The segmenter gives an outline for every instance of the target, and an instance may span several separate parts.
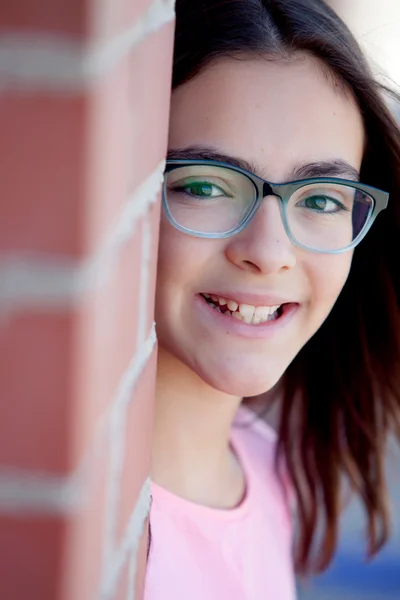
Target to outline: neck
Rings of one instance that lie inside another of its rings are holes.
[[[197,503],[219,507],[234,505],[240,500],[244,485],[242,472],[230,448],[229,441],[231,427],[236,412],[241,402],[241,398],[231,396],[210,387],[191,370],[162,348],[159,348],[155,410],[155,423],[152,470],[152,478],[155,483],[182,497]]]

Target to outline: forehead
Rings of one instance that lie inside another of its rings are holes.
[[[176,149],[196,145],[216,147],[221,151],[250,160],[259,166],[265,177],[275,181],[284,180],[286,173],[299,163],[336,159],[344,159],[358,170],[362,160],[364,144],[364,130],[360,112],[351,94],[335,83],[312,58],[303,57],[288,63],[263,59],[251,60],[222,60],[214,63],[205,69],[196,77],[173,92],[172,96],[169,141],[169,149]]]

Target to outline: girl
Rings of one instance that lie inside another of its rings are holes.
[[[369,555],[377,553],[389,535],[389,524],[383,464],[388,433],[400,426],[400,282],[396,259],[400,228],[400,134],[355,40],[336,14],[321,0],[178,0],[169,145],[163,197],[156,308],[159,355],[152,474],[151,540],[144,600],[287,600],[295,598],[291,514],[294,507],[299,521],[294,563],[300,573],[327,567],[337,543],[340,510],[343,504],[342,483],[349,483],[366,508]],[[259,396],[266,407],[277,398],[280,410],[277,436],[244,398]]]

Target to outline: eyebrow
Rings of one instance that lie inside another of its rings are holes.
[[[343,159],[333,159],[331,160],[315,161],[308,163],[297,163],[288,174],[287,182],[304,179],[318,177],[337,177],[359,182],[360,176],[359,171]],[[190,146],[185,148],[169,150],[167,154],[167,160],[211,160],[228,164],[250,172],[264,179],[265,179],[263,171],[256,163],[244,159],[220,152],[216,148],[201,146]]]

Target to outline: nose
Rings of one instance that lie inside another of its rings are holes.
[[[280,200],[275,196],[267,195],[263,200],[249,224],[239,233],[228,239],[225,251],[228,260],[240,268],[244,270],[268,274],[282,273],[291,269],[296,265],[296,249],[288,237],[283,223],[280,206]]]

